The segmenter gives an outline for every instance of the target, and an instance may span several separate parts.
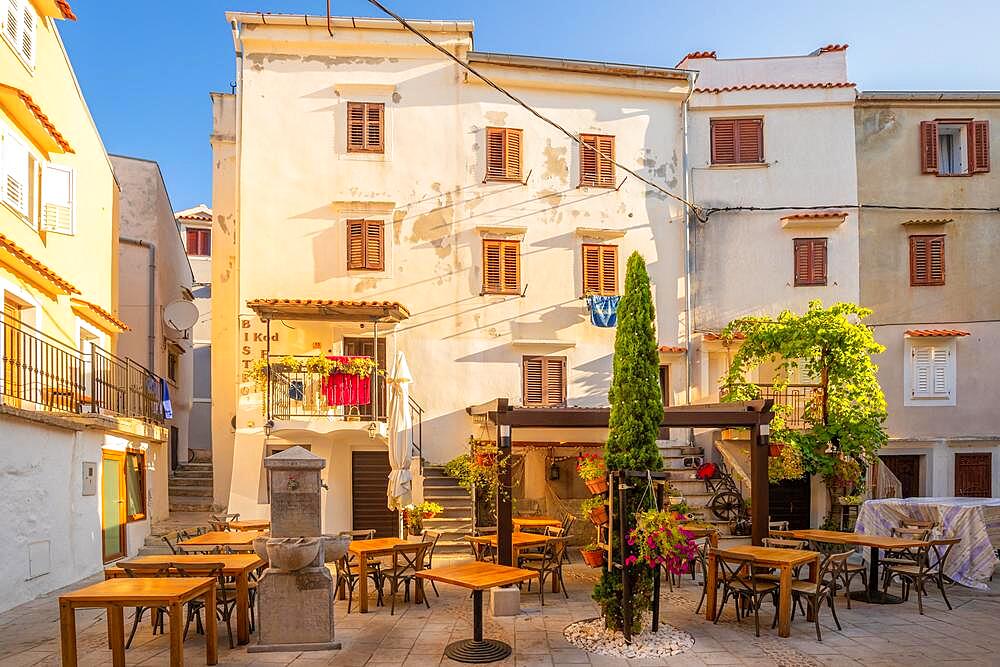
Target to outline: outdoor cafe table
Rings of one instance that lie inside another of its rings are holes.
[[[368,613],[368,581],[367,572],[368,564],[371,559],[392,554],[394,546],[413,543],[397,538],[378,538],[370,540],[353,540],[348,547],[349,552],[358,558],[359,613]],[[415,601],[418,605],[423,599],[421,590],[418,586],[415,591]],[[339,598],[344,599],[344,592],[341,586]]]
[[[868,586],[866,591],[856,591],[850,594],[852,599],[879,604],[897,604],[903,601],[899,596],[881,592],[878,586],[879,579],[880,549],[905,549],[926,546],[928,542],[918,540],[866,534],[813,529],[781,531],[782,535],[800,539],[826,543],[845,544],[870,548]]]
[[[249,574],[264,564],[264,561],[254,554],[166,554],[141,556],[129,560],[130,562],[149,563],[222,563],[224,575],[235,579],[236,589],[237,635],[239,644],[247,644],[250,638],[249,623]],[[124,570],[116,565],[105,569],[105,577],[109,579],[126,576]]]
[[[205,549],[217,546],[250,546],[255,538],[267,536],[267,532],[261,531],[210,531],[177,543],[177,546],[185,548],[198,548]]]
[[[494,639],[483,639],[483,591],[494,587],[513,585],[539,576],[535,571],[477,561],[457,565],[419,571],[416,576],[428,580],[454,585],[472,590],[473,604],[473,638],[450,643],[445,649],[445,655],[456,661],[466,663],[485,663],[503,660],[511,654],[511,647],[504,642]]]
[[[514,532],[522,532],[524,528],[528,528],[543,529],[548,526],[555,527],[561,527],[562,523],[559,519],[546,517],[515,517],[512,521]]]
[[[184,665],[183,650],[183,609],[187,602],[203,596],[207,611],[216,608],[216,579],[209,577],[162,577],[158,578],[112,578],[83,588],[59,597],[62,665],[76,667],[78,658],[77,648],[75,610],[79,608],[106,608],[107,614],[108,632],[114,667],[125,667],[124,607],[167,607],[170,615],[170,666],[177,667]],[[205,613],[206,664],[217,665],[217,621],[215,613]]]
[[[752,558],[754,566],[780,569],[778,615],[778,635],[787,638],[790,634],[791,611],[792,607],[791,590],[794,568],[805,564],[809,564],[809,580],[813,582],[818,574],[820,553],[815,551],[752,546],[734,546],[723,550],[710,549],[708,553],[707,571],[708,579],[705,585],[707,594],[705,615],[707,620],[714,620],[716,612],[717,562],[717,554],[733,553]]]
[[[270,529],[270,520],[261,519],[259,520],[250,520],[232,521],[227,524],[233,531],[264,531]]]
[[[512,560],[516,565],[519,553],[521,549],[542,546],[552,537],[533,533],[516,532],[512,534]],[[498,548],[498,536],[495,534],[467,538],[473,541],[488,545],[495,550]],[[552,593],[559,593],[559,581],[558,577],[552,576]]]

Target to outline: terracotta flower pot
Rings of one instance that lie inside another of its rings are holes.
[[[604,525],[608,522],[607,505],[602,505],[591,510],[589,514],[589,517],[592,523],[596,526]]]
[[[581,549],[580,552],[586,565],[593,568],[601,567],[604,563],[605,553],[603,550],[591,550]]]
[[[430,519],[434,518],[435,514],[436,513],[432,512],[427,511],[429,512],[424,512],[422,513],[423,519]]]
[[[608,486],[606,478],[601,477],[593,480],[586,481],[585,484],[590,492],[593,494],[605,494],[608,490]]]
[[[776,457],[780,456],[786,444],[778,443],[769,443],[769,457]]]
[[[477,452],[475,458],[476,464],[481,467],[491,467],[495,464],[496,452]]]

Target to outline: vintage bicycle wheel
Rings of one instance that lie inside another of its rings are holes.
[[[732,521],[739,518],[742,504],[742,498],[738,493],[731,491],[722,491],[714,496],[710,502],[709,506],[714,515],[719,519],[725,521]]]

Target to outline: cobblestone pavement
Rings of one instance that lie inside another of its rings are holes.
[[[796,615],[790,638],[783,639],[770,629],[772,610],[767,602],[761,612],[761,638],[754,637],[752,618],[737,624],[730,608],[717,626],[694,614],[701,587],[689,579],[662,594],[661,619],[694,635],[695,643],[690,651],[658,661],[628,661],[585,653],[566,642],[562,631],[569,623],[598,615],[589,593],[598,573],[577,564],[566,569],[568,599],[547,592],[543,608],[535,592],[522,594],[522,612],[518,617],[494,619],[486,615],[485,636],[503,639],[514,647],[514,654],[502,664],[528,667],[556,665],[779,665],[783,666],[860,665],[1000,665],[1000,583],[995,581],[989,594],[952,586],[948,592],[955,610],[948,611],[938,595],[931,595],[925,606],[926,615],[918,615],[915,600],[900,605],[878,606],[855,602],[849,611],[843,597],[838,598],[838,613],[844,630],[836,631],[828,609],[821,613],[823,642],[816,641],[813,625]],[[423,605],[399,604],[393,617],[386,606],[368,614],[346,614],[346,603],[336,603],[337,636],[344,649],[333,652],[250,654],[242,647],[230,650],[224,625],[219,628],[220,665],[440,665],[456,664],[442,655],[448,642],[471,637],[471,602],[467,591],[439,584],[440,598],[431,594],[429,611]],[[0,614],[0,667],[59,664],[57,592]],[[103,610],[77,611],[80,665],[110,665]],[[168,638],[152,634],[145,621],[125,657],[128,665],[168,665]],[[204,665],[204,638],[192,632],[184,646],[187,665]]]

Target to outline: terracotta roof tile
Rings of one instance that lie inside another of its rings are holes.
[[[398,302],[390,301],[341,300],[317,299],[255,299],[247,302],[247,306],[251,308],[262,306],[273,306],[288,305],[307,306],[311,305],[344,308],[397,308],[408,317],[410,312]]]
[[[906,330],[904,335],[912,337],[960,337],[969,336],[970,332],[952,329],[929,329],[915,330]]]
[[[710,88],[696,88],[694,92],[699,93],[717,93],[741,91],[758,90],[820,89],[849,88],[855,87],[854,82],[803,82],[801,83],[760,83]]]
[[[0,233],[0,248],[4,249],[13,256],[28,266],[47,280],[58,287],[67,294],[81,294],[80,290],[54,272],[13,241],[4,235]]]
[[[716,59],[716,51],[697,51],[691,52],[686,55],[678,62],[678,66],[686,60],[695,59]]]
[[[723,340],[722,336],[718,333],[714,332],[707,332],[703,334],[703,340],[711,342]],[[745,340],[745,335],[741,333],[737,332],[733,334],[733,339],[738,340]]]
[[[77,20],[77,17],[73,11],[69,4],[66,0],[55,0],[55,3],[60,10],[64,18],[68,20]]]
[[[903,225],[935,225],[953,222],[954,218],[925,218],[923,219],[910,219],[900,223]]]
[[[56,143],[67,153],[74,153],[74,151],[66,139],[55,127],[48,117],[28,93],[18,88],[4,84],[0,84],[12,91],[19,97],[26,107],[43,127]]]
[[[111,324],[122,332],[131,330],[128,325],[113,314],[96,304],[79,298],[72,298],[71,303],[74,307],[78,307],[82,309],[88,309],[97,315],[103,320]]]
[[[663,353],[678,354],[682,354],[687,352],[687,348],[682,346],[674,346],[664,345],[659,347],[659,352]]]
[[[846,217],[848,213],[844,211],[819,211],[813,212],[796,213],[782,216],[781,220],[821,219],[838,218]]]
[[[840,51],[844,51],[848,49],[848,44],[829,44],[819,48],[817,53],[835,52]]]

